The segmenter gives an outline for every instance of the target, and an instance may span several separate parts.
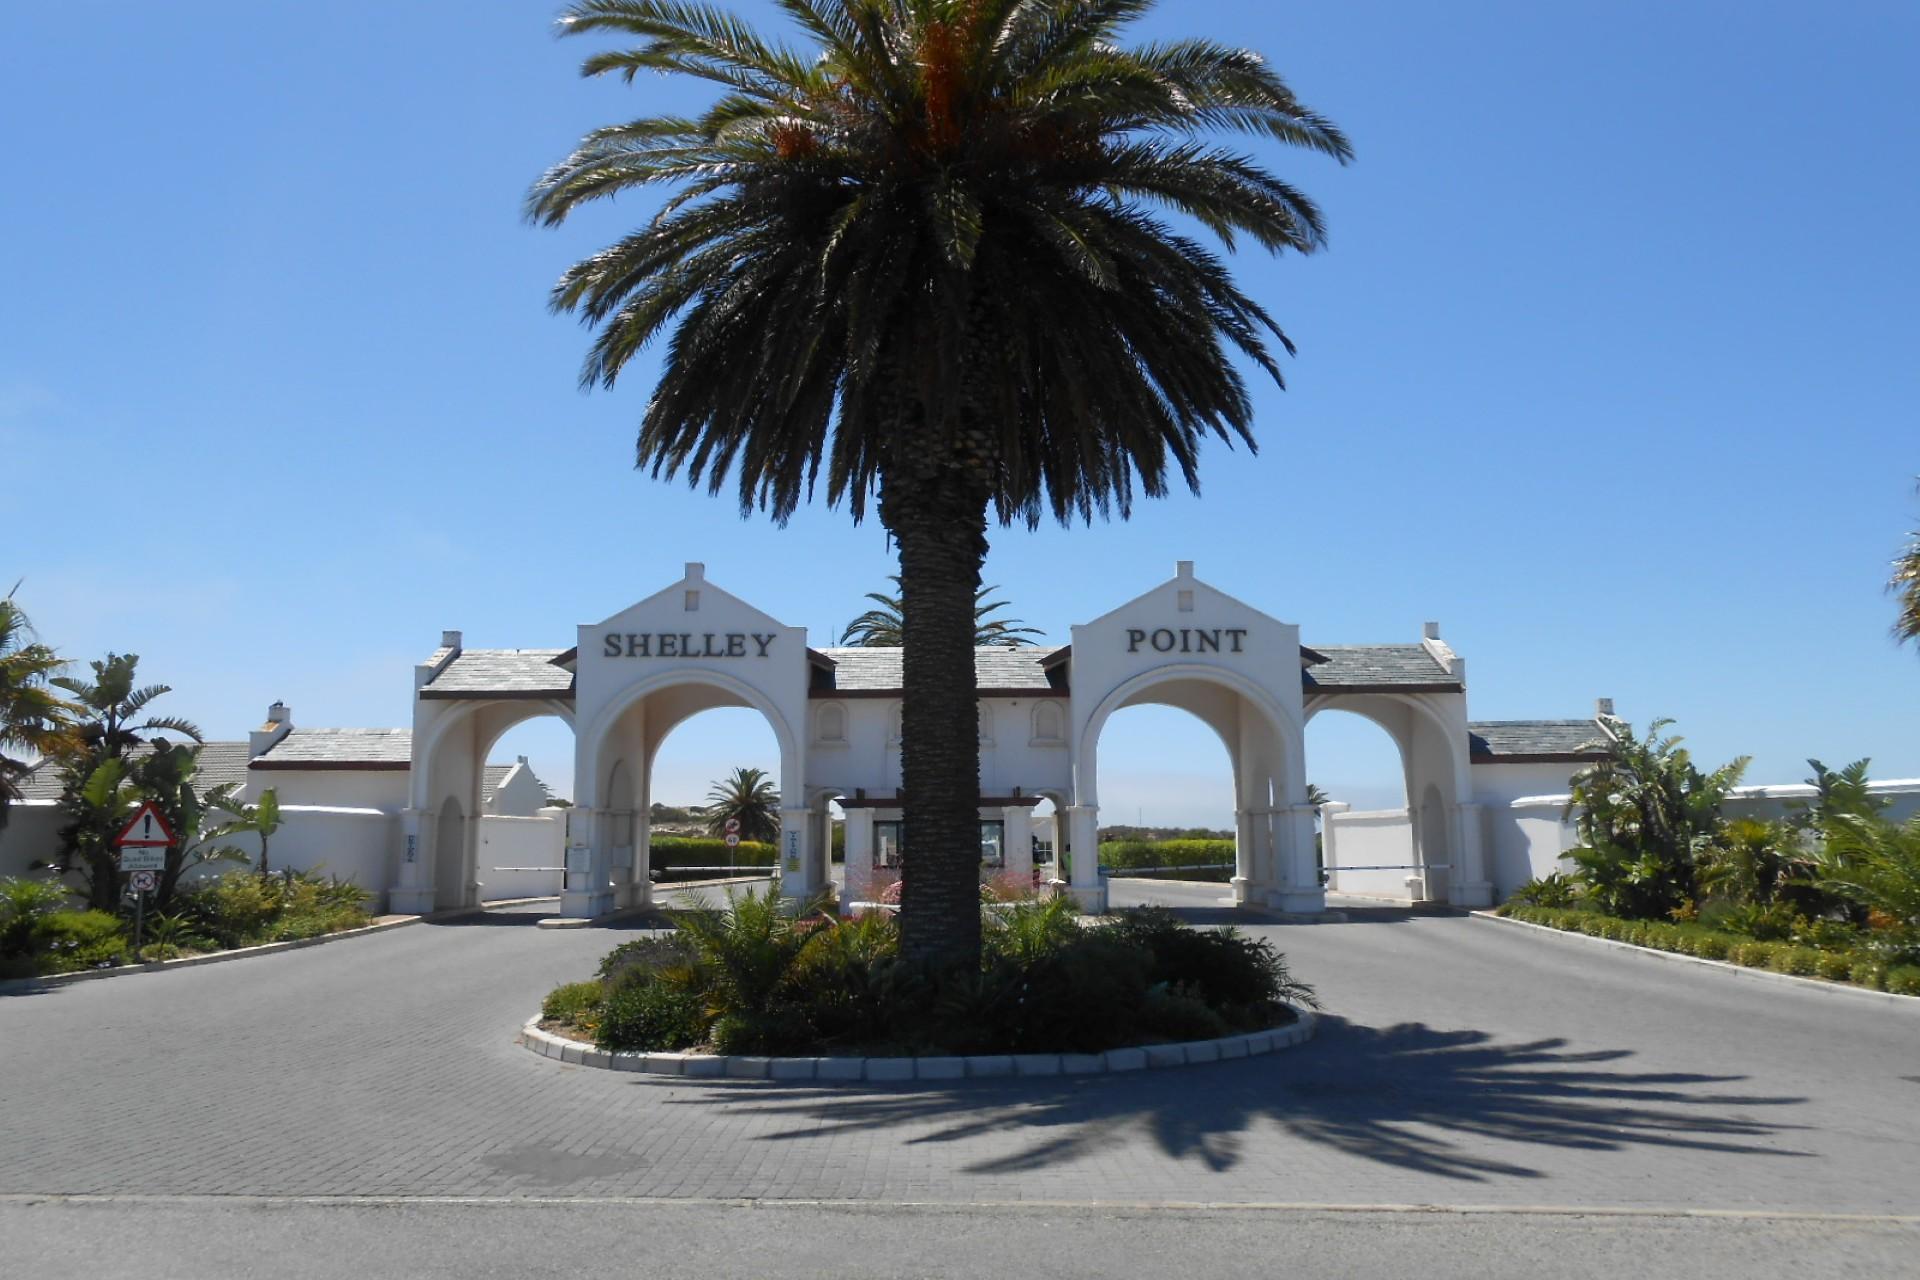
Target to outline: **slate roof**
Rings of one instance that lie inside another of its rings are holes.
[[[823,697],[835,694],[871,695],[900,692],[903,686],[901,648],[859,647],[816,649],[812,651],[831,662],[832,668],[818,673],[811,696]],[[1044,664],[1055,648],[1031,646],[1015,648],[1000,646],[974,649],[976,685],[981,692],[1065,693],[1065,685],[1050,678]]]
[[[555,662],[571,651],[560,649],[512,649],[494,650],[464,649],[454,656],[420,692],[424,698],[480,698],[484,697],[567,698],[573,696],[574,674]]]
[[[246,783],[249,743],[240,742],[209,742],[202,745],[195,779],[202,791],[221,785]],[[21,780],[23,800],[57,800],[63,791],[57,765],[43,760]],[[153,747],[143,744],[131,753],[136,758],[148,754]]]
[[[1302,654],[1309,664],[1302,671],[1303,688],[1310,694],[1316,692],[1358,691],[1375,689],[1449,691],[1464,688],[1462,677],[1449,673],[1423,644],[1403,645],[1359,645],[1313,646]]]
[[[406,769],[411,764],[411,732],[407,729],[313,729],[296,727],[250,764],[251,769]]]
[[[1475,763],[1494,763],[1528,761],[1545,762],[1570,762],[1602,759],[1605,755],[1607,738],[1598,721],[1590,720],[1525,720],[1474,722],[1469,725],[1471,757]]]

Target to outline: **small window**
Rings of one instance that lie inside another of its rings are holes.
[[[1003,868],[1005,864],[1005,825],[1003,821],[983,821],[980,825],[981,866],[991,868]]]
[[[874,835],[873,850],[873,864],[874,868],[897,869],[901,866],[903,822],[897,821],[878,821],[873,824]]]
[[[846,741],[847,721],[846,709],[842,704],[829,702],[820,705],[816,713],[816,735],[818,740],[824,743],[837,743]]]

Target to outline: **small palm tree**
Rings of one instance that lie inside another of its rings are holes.
[[[768,775],[761,769],[741,767],[734,770],[727,778],[715,783],[709,793],[707,809],[709,832],[716,836],[725,835],[729,818],[739,820],[738,833],[742,840],[769,843],[777,842],[780,828],[779,815],[781,796]]]
[[[874,592],[864,597],[879,606],[859,616],[845,628],[838,641],[841,646],[896,648],[903,644],[904,624],[900,596]],[[1023,625],[1020,619],[993,619],[989,615],[1009,606],[1005,601],[989,602],[986,598],[998,586],[983,586],[976,592],[974,616],[974,646],[979,647],[1016,647],[1032,645],[1035,638],[1043,634],[1039,629]],[[895,575],[890,578],[898,592],[901,578]]]
[[[228,839],[234,835],[249,834],[257,837],[259,842],[258,872],[263,877],[270,875],[268,842],[283,822],[275,788],[266,789],[256,803],[249,804],[236,798],[237,785],[225,784],[208,793],[206,801],[209,808],[231,815],[230,820],[222,823],[204,837],[208,842]]]
[[[596,327],[581,382],[611,387],[636,355],[672,329],[638,436],[637,465],[720,493],[731,481],[744,512],[759,507],[783,524],[819,485],[859,521],[871,508],[898,551],[903,662],[903,956],[912,961],[977,965],[981,949],[977,885],[979,769],[972,637],[989,525],[1129,515],[1135,495],[1198,487],[1198,454],[1208,437],[1252,447],[1253,402],[1238,360],[1281,382],[1274,346],[1293,347],[1266,309],[1239,287],[1219,256],[1164,216],[1171,211],[1232,248],[1242,237],[1270,253],[1315,251],[1325,240],[1320,211],[1298,190],[1210,136],[1229,131],[1349,160],[1350,144],[1333,123],[1304,106],[1258,53],[1193,38],[1126,47],[1124,30],[1152,9],[1152,0],[776,0],[809,47],[770,42],[730,12],[693,0],[576,0],[561,17],[562,31],[631,40],[585,60],[587,76],[669,72],[717,84],[718,100],[698,115],[648,117],[594,131],[534,185],[530,218],[556,226],[589,203],[665,185],[674,190],[650,222],[565,272],[550,300]]]
[[[1899,607],[1899,614],[1894,626],[1894,634],[1900,642],[1912,642],[1920,646],[1920,530],[1915,530],[1910,536],[1907,544],[1894,562],[1894,571],[1888,585],[1890,591],[1894,593]]]
[[[9,805],[21,797],[21,783],[40,758],[50,755],[71,725],[76,706],[58,696],[51,682],[66,665],[50,647],[33,640],[30,620],[10,593],[0,600],[0,830],[6,826]]]

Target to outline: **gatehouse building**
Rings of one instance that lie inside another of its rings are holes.
[[[321,866],[360,882],[396,914],[458,909],[508,897],[560,895],[562,915],[589,918],[645,904],[651,891],[648,820],[656,753],[675,726],[712,707],[748,708],[765,720],[778,747],[781,892],[797,900],[836,890],[843,907],[877,898],[910,851],[900,846],[901,650],[811,646],[806,635],[711,582],[697,563],[676,582],[547,648],[473,649],[453,630],[414,671],[411,728],[382,730],[303,729],[279,703],[245,743],[209,743],[202,768],[243,782],[247,798],[274,786],[288,825],[274,840],[276,866]],[[1098,767],[1103,730],[1116,711],[1148,703],[1178,708],[1202,720],[1224,744],[1234,786],[1232,902],[1290,914],[1321,911],[1328,893],[1483,907],[1556,866],[1573,842],[1564,807],[1571,773],[1606,754],[1605,703],[1591,717],[1480,723],[1469,718],[1467,664],[1431,623],[1404,644],[1328,644],[1209,585],[1182,561],[1172,578],[1072,630],[1067,646],[976,649],[983,865],[1022,880],[1034,872],[1034,853],[1095,851],[1103,819]],[[1399,749],[1407,807],[1373,814],[1309,800],[1306,726],[1326,711],[1349,711],[1383,728]],[[575,803],[554,808],[529,767],[488,765],[490,751],[518,723],[550,714],[574,731]],[[51,853],[50,779],[35,778],[0,842],[0,874]],[[1073,857],[1064,890],[1094,910],[1106,904],[1097,856]],[[844,823],[845,880],[836,887],[830,859],[835,822]],[[1745,802],[1765,805],[1777,788],[1750,788]],[[1920,784],[1893,784],[1907,809]]]

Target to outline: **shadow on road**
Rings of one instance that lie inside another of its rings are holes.
[[[1768,1145],[1773,1136],[1799,1127],[1771,1122],[1756,1109],[1798,1104],[1800,1097],[1750,1095],[1726,1088],[1743,1077],[1628,1071],[1629,1050],[1575,1051],[1563,1038],[1501,1045],[1483,1031],[1434,1029],[1418,1022],[1380,1029],[1323,1017],[1317,1038],[1299,1051],[1203,1067],[1057,1080],[980,1081],[882,1096],[814,1086],[716,1085],[667,1105],[738,1106],[762,1117],[788,1115],[794,1126],[765,1134],[772,1141],[911,1126],[913,1144],[1010,1133],[1030,1140],[1022,1149],[968,1166],[983,1175],[1041,1169],[1073,1161],[1145,1131],[1163,1152],[1221,1172],[1237,1165],[1250,1131],[1263,1126],[1375,1162],[1451,1180],[1545,1176],[1525,1163],[1486,1154],[1486,1140],[1605,1153],[1664,1148],[1771,1157],[1805,1156]]]

